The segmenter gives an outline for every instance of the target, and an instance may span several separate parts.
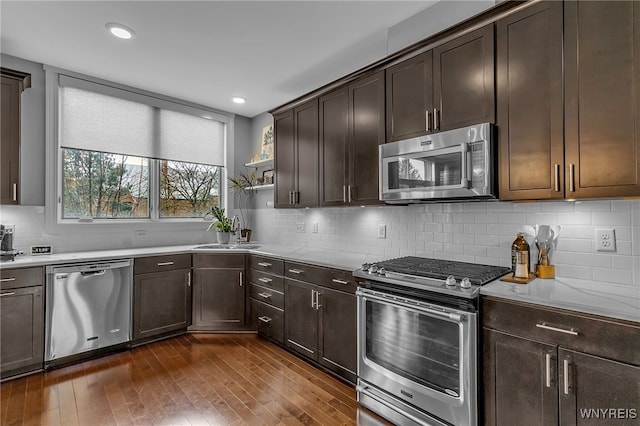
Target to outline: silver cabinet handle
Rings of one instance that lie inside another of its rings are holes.
[[[437,108],[434,108],[433,113],[434,131],[435,131],[439,130],[439,126],[438,113]]]
[[[560,192],[560,167],[559,163],[554,165],[555,169],[555,177],[554,188],[555,192]]]
[[[569,330],[567,330],[555,327],[549,326],[543,323],[544,324],[536,324],[536,327],[548,330],[559,332],[576,336],[578,335],[578,332],[573,330],[573,327]]]
[[[294,194],[294,204],[298,204],[300,201],[300,193],[299,191],[295,191]]]
[[[169,266],[174,265],[174,262],[173,261],[170,261],[166,262],[160,262],[156,265],[159,266]]]
[[[239,275],[239,286],[242,287],[243,285],[243,272],[240,272]]]
[[[187,275],[187,283],[188,287],[191,287],[191,272],[188,272]]]
[[[346,187],[347,186],[343,185],[343,201],[345,204],[347,200],[346,199]]]
[[[351,185],[348,185],[348,202],[351,203],[352,201],[352,192]]]
[[[549,388],[551,387],[551,356],[548,352],[545,356],[545,360],[546,380],[546,387]]]
[[[568,375],[569,365],[569,360],[565,358],[563,361],[563,369],[564,381],[563,379],[564,388],[563,390],[565,395],[569,395],[569,379]]]
[[[265,262],[259,262],[258,265],[264,267],[271,267],[272,265],[271,263]]]
[[[348,281],[337,279],[332,279],[332,282],[339,284],[346,285],[350,284],[349,283]]]
[[[575,184],[574,180],[575,170],[575,164],[571,163],[569,169],[570,174],[569,181],[570,192],[574,192],[575,190]]]
[[[0,293],[0,297],[9,296],[15,295],[15,292],[10,292],[6,293]]]
[[[271,297],[271,294],[267,293],[263,293],[265,292],[261,293],[258,293],[259,296],[263,298],[267,299]]]
[[[428,110],[426,110],[425,113],[425,121],[426,123],[425,128],[426,132],[431,132],[430,119],[430,114]]]
[[[312,290],[311,293],[311,307],[314,308],[315,308],[315,290]]]
[[[304,272],[303,270],[295,269],[289,269],[288,271],[291,273],[296,274],[300,274]]]
[[[16,281],[16,278],[14,277],[10,277],[12,278],[6,278],[0,279],[0,282],[11,282]]]
[[[12,188],[12,199],[13,201],[17,201],[17,183],[13,183]]]
[[[268,278],[260,278],[257,280],[263,283],[269,283],[273,281],[272,279]]]
[[[319,298],[320,294],[319,291],[314,292],[316,293],[315,302],[315,306],[316,310],[319,310],[320,306],[321,307],[323,306],[319,304]]]
[[[268,317],[264,316],[260,316],[262,317],[258,317],[259,320],[265,323],[268,323],[272,321],[272,319]]]

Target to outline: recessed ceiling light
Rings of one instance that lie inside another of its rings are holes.
[[[235,103],[240,104],[244,104],[246,101],[247,100],[243,97],[241,97],[235,96],[237,97],[233,97],[232,100]]]
[[[108,31],[114,36],[123,39],[131,39],[135,36],[135,32],[130,28],[124,25],[116,23],[109,23],[105,25],[105,26]]]

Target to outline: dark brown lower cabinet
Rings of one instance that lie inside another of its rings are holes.
[[[0,291],[0,377],[3,378],[33,370],[37,370],[42,368],[44,350],[43,345],[44,316],[43,301],[43,286],[9,289]]]
[[[236,330],[245,327],[245,299],[246,295],[245,288],[245,254],[196,254],[193,259],[194,271],[193,306],[193,321],[192,330]]]
[[[637,352],[640,336],[640,324],[551,309],[525,304],[502,302],[494,298],[483,301],[483,351],[484,425],[586,425],[601,424],[638,425],[640,421],[640,356]],[[599,355],[584,352],[590,348]]]
[[[328,370],[350,381],[355,383],[357,358],[356,341],[356,296],[350,292],[337,290],[307,282],[285,278],[285,345],[292,350],[318,363]]]
[[[173,270],[169,271],[134,275],[134,294],[133,337],[134,342],[143,341],[157,336],[186,330],[191,321],[191,279],[189,270]]]

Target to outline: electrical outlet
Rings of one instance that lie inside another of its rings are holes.
[[[595,228],[596,252],[616,252],[616,245],[615,232],[614,228]]]
[[[305,223],[303,222],[297,222],[296,225],[296,232],[299,233],[304,233],[305,231]]]
[[[318,233],[318,222],[313,222],[312,232],[314,233]]]
[[[378,227],[378,239],[386,239],[386,225],[384,224],[379,224]]]

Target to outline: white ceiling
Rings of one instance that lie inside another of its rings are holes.
[[[98,77],[250,117],[271,109],[386,56],[388,29],[433,4],[434,0],[410,1],[14,1],[0,0],[0,49],[2,53]],[[125,24],[136,31],[136,37],[128,42],[114,38],[105,31],[105,24],[110,22]],[[231,102],[233,96],[247,97],[247,103],[241,106]]]

